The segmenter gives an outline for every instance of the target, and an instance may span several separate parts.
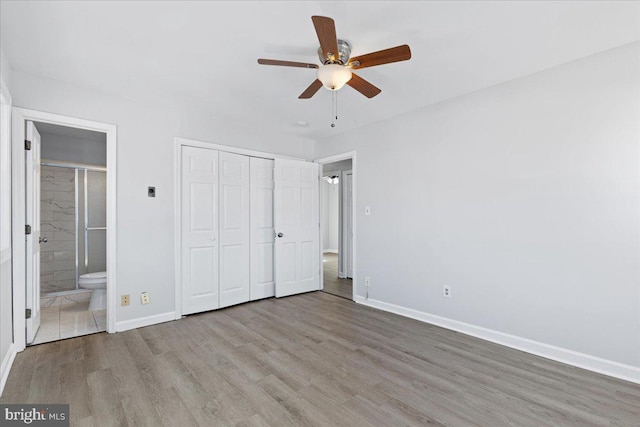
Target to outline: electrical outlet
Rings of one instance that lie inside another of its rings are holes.
[[[129,306],[130,304],[130,295],[126,294],[128,295],[121,295],[121,306]]]
[[[144,304],[149,304],[150,302],[150,298],[148,292],[142,292],[141,295],[141,302],[144,306]]]
[[[444,285],[443,288],[443,297],[450,298],[451,296],[451,287],[447,285]]]
[[[371,283],[371,280],[369,276],[365,276],[364,279],[364,285],[365,287],[369,287]]]

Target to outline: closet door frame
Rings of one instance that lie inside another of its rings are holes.
[[[174,215],[175,219],[174,226],[174,254],[175,276],[175,319],[182,318],[182,258],[181,235],[182,218],[181,199],[182,195],[181,180],[182,150],[182,146],[187,146],[207,149],[273,160],[278,159],[286,159],[306,161],[306,159],[278,155],[271,153],[245,149],[240,148],[184,138],[176,137],[174,140]]]

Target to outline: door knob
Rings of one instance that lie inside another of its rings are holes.
[[[278,238],[282,238],[284,236],[282,232],[279,232],[277,235]]]
[[[47,243],[48,241],[48,240],[45,236],[44,238],[42,237],[39,238],[39,243]]]

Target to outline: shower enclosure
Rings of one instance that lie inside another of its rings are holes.
[[[78,290],[78,279],[82,274],[106,270],[106,167],[48,160],[43,160],[41,164],[41,224],[42,236],[48,240],[41,245],[41,294],[66,293]]]

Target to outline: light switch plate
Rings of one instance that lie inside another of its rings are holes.
[[[368,216],[371,215],[371,206],[365,206],[364,210],[364,214]]]

